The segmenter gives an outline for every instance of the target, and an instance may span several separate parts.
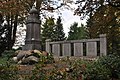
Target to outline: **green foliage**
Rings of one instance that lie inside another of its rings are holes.
[[[5,64],[7,62],[8,58],[6,57],[0,57],[0,64]]]
[[[120,6],[120,4],[119,0],[80,0],[82,1],[77,0],[76,3],[78,5],[80,5],[78,7],[74,12],[75,15],[78,15],[82,18],[80,19],[84,19],[86,17],[91,17],[89,16],[94,15],[98,8],[100,8],[102,6],[108,5],[115,8],[119,10]],[[103,10],[106,11],[107,13],[107,10]],[[101,14],[103,14],[102,12]]]
[[[77,28],[78,25],[79,24],[75,22],[72,26],[71,24],[70,31],[68,33],[68,40],[74,40],[78,38],[77,34],[78,32],[78,26]]]
[[[109,56],[102,57],[92,64],[90,64],[90,65],[86,67],[86,70],[84,74],[85,76],[85,80],[89,79],[90,80],[105,80],[116,79],[120,79],[120,67],[119,69],[120,63],[120,57],[117,55],[107,55]]]
[[[40,63],[33,65],[34,67],[31,73],[29,73],[26,75],[19,73],[18,65],[13,65],[9,63],[9,62],[4,65],[0,65],[0,80],[14,80],[22,78],[22,80],[115,80],[113,79],[118,80],[120,79],[120,67],[119,69],[120,63],[120,56],[116,55],[110,55],[102,57],[101,57],[95,60],[95,61],[76,59],[78,58],[72,59],[71,57],[63,58],[59,59],[61,60],[54,62],[56,63],[46,64],[44,63],[45,59],[42,58],[42,61]],[[51,60],[53,59],[52,54],[46,59]],[[23,67],[28,67],[26,66],[25,66]]]
[[[7,64],[1,65],[0,66],[0,80],[15,80],[19,78],[16,74],[17,74],[18,67],[17,69],[17,67],[12,65],[8,63]]]
[[[54,18],[50,17],[49,18],[48,17],[43,25],[42,30],[42,38],[43,40],[41,41],[45,41],[47,39],[53,39],[54,33],[54,29],[55,25]]]
[[[53,40],[55,35],[54,33],[54,29],[55,25],[54,18],[50,17],[48,18],[46,18],[46,20],[44,24],[43,23],[42,32],[42,47],[44,51],[45,49],[45,41],[46,39],[50,39]]]
[[[15,52],[15,50],[6,50],[2,53],[2,57],[8,57],[12,56]]]
[[[11,58],[15,51],[13,50],[5,50],[2,54],[2,56],[0,58],[0,64],[6,64],[9,60],[10,62],[10,58]]]
[[[46,20],[44,24],[43,23],[42,32],[42,43],[43,47],[42,47],[44,51],[45,49],[45,41],[46,39],[50,39],[52,41],[60,41],[65,40],[65,34],[63,30],[63,26],[61,22],[61,18],[59,16],[56,23],[54,22],[54,18],[52,17],[48,17],[50,18],[46,18]]]
[[[120,64],[120,56],[113,54],[115,55],[109,55],[106,57],[99,58],[101,59],[99,60],[102,65],[104,65],[108,70],[109,68],[110,73],[111,73],[110,77],[115,78],[119,78],[120,80],[120,66],[119,68]]]
[[[55,38],[54,36],[54,41],[61,41],[65,40],[65,34],[63,28],[63,24],[61,23],[61,19],[60,15],[57,19],[56,25],[54,30]]]
[[[26,17],[27,16],[29,11],[36,2],[36,7],[40,14],[40,16],[42,15],[43,17],[47,16],[46,12],[44,11],[46,10],[50,12],[53,12],[54,10],[59,8],[63,6],[63,3],[60,2],[62,1],[57,1],[57,4],[56,1],[38,0],[17,0],[19,1],[13,0],[0,0],[0,53],[4,52],[4,50],[11,50],[14,44],[16,39],[16,35],[17,27],[20,27],[21,24],[24,25]],[[7,26],[1,27],[1,18],[4,17],[4,21],[7,22]],[[6,35],[5,36],[4,38],[2,34]],[[61,3],[59,6],[58,4],[59,2]],[[18,36],[20,37],[23,35]],[[56,5],[55,6],[55,7],[52,6]],[[1,15],[2,13],[2,17]],[[50,34],[49,36],[51,36]]]
[[[87,26],[89,33],[89,38],[95,38],[99,37],[100,34],[106,34],[107,36],[107,40],[108,54],[113,53],[111,54],[115,53],[119,53],[120,51],[120,29],[119,24],[120,26],[119,19],[120,14],[118,9],[110,5],[103,5],[99,7],[94,14],[95,15],[91,15],[87,22]]]
[[[83,63],[79,60],[73,61],[66,59],[65,60],[61,60],[57,63],[53,64],[52,63],[50,67],[45,68],[43,68],[47,66],[42,67],[41,65],[37,65],[35,70],[33,70],[34,74],[30,79],[35,80],[38,78],[40,80],[69,80],[67,79],[72,80],[78,80],[78,76],[79,76],[82,69],[80,65],[83,65],[79,63]]]
[[[40,80],[45,80],[46,73],[44,72],[45,70],[41,67],[43,67],[47,64],[51,64],[55,62],[54,61],[53,54],[52,53],[48,53],[48,55],[46,56],[42,55],[41,54],[40,59],[38,64],[34,64],[36,65],[36,68],[33,72],[32,70],[32,74],[28,72],[31,72],[29,70],[27,71],[21,71],[19,67],[19,65],[14,64],[10,61],[12,57],[11,56],[13,55],[14,51],[5,51],[3,56],[1,57],[0,58],[0,63],[1,61],[0,66],[0,80],[14,80],[18,79],[27,80],[32,80],[30,79],[34,80],[38,79],[37,74],[39,73],[35,73],[39,71],[38,67],[42,69],[41,70],[39,74],[40,76]],[[25,67],[27,67],[26,65]],[[27,76],[26,74],[27,72]]]
[[[50,64],[54,63],[53,53],[48,53],[48,55],[47,56],[41,55],[40,56],[39,60],[39,64]]]
[[[78,27],[78,23],[75,22],[75,24],[74,22],[72,26],[71,24],[70,31],[68,33],[68,38],[66,39],[70,40],[74,40],[85,39],[87,36],[87,32],[85,27],[82,23],[80,27]]]
[[[109,77],[110,73],[109,69],[106,69],[108,68],[103,65],[98,61],[93,63],[88,65],[85,72],[84,73],[84,79],[87,80],[87,79],[92,80],[109,80],[110,79],[110,75]]]

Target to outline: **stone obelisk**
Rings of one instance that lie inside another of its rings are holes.
[[[34,50],[35,49],[40,50],[41,48],[41,42],[40,29],[40,23],[41,25],[39,18],[39,13],[37,9],[33,6],[29,13],[30,14],[27,18],[26,23],[27,30],[26,28],[26,33],[25,46],[24,45],[22,49],[25,50]]]

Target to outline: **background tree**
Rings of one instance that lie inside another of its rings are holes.
[[[3,17],[0,13],[0,49],[1,47],[0,51],[0,55],[1,57],[1,53],[5,50],[7,45],[6,46],[7,42],[6,43],[7,40],[6,39],[7,35],[6,37],[7,33],[7,30],[4,29],[6,29],[6,25],[2,25],[3,23]],[[3,45],[4,45],[4,46],[3,47]]]
[[[55,37],[54,36],[54,41],[61,41],[65,40],[65,34],[63,28],[63,24],[61,23],[61,19],[60,15],[57,19],[57,20],[54,31]]]
[[[73,25],[70,26],[70,31],[68,32],[68,36],[67,40],[78,40],[87,38],[87,34],[85,26],[82,24],[81,23],[81,27],[78,27],[78,23],[74,22]]]
[[[45,40],[47,39],[51,39],[52,42],[54,39],[54,35],[55,37],[54,31],[55,25],[54,18],[50,17],[48,18],[46,18],[46,20],[42,27],[42,47],[44,51],[45,49]]]
[[[78,26],[78,31],[79,29],[78,33],[79,39],[84,39],[88,38],[88,34],[87,27],[83,24],[81,24],[79,28]]]
[[[76,10],[74,12],[75,15],[77,15],[81,16],[81,19],[85,19],[83,18],[87,16],[89,17],[95,13],[98,8],[105,5],[109,5],[117,9],[120,9],[120,0],[77,0],[75,4],[78,5],[78,9],[77,7]]]
[[[107,34],[108,49],[109,53],[116,53],[114,52],[118,53],[120,49],[119,46],[120,42],[119,44],[120,36],[120,28],[119,26],[120,24],[118,20],[118,15],[115,13],[119,10],[109,5],[104,5],[106,6],[101,6],[95,13],[88,21],[87,24],[88,22],[87,27],[88,25],[89,34],[90,38],[94,38],[99,36],[99,34]]]
[[[4,48],[9,50],[12,49],[13,46],[15,42],[17,28],[19,25],[20,24],[24,24],[25,20],[25,18],[28,14],[29,10],[31,9],[34,4],[35,4],[37,9],[39,10],[40,14],[40,15],[45,16],[45,11],[53,12],[54,11],[57,9],[61,8],[62,6],[67,5],[66,1],[62,2],[58,0],[59,1],[44,0],[1,0],[0,3],[0,11],[2,15],[5,19],[4,19],[7,23],[7,27],[3,29],[6,30],[7,30],[8,34],[6,38],[6,40],[7,46]],[[58,3],[58,2],[60,2],[59,6]],[[55,5],[55,7],[52,6]],[[4,46],[3,44],[2,46]],[[3,33],[4,35],[4,32]],[[5,35],[6,37],[6,34]]]
[[[78,34],[78,26],[77,28],[78,24],[79,23],[74,22],[70,27],[70,31],[68,32],[68,36],[67,40],[73,40],[78,39],[77,32]]]
[[[89,17],[87,24],[88,29],[89,33],[89,37],[92,38],[98,37],[99,34],[107,34],[107,37],[108,53],[119,53],[120,49],[119,46],[120,48],[120,26],[119,28],[120,24],[120,0],[80,0],[75,3],[79,5],[77,9],[75,10],[75,14],[81,16],[82,19],[87,16]]]
[[[1,48],[0,46],[0,50],[2,50],[1,54],[4,50],[8,49],[7,50],[13,49],[12,48],[15,42],[16,34],[17,29],[18,25],[24,22],[25,16],[27,12],[28,7],[26,3],[30,3],[26,1],[26,2],[24,1],[23,3],[23,0],[22,1],[20,0],[15,1],[17,0],[1,0],[0,3],[0,11],[3,18],[4,16],[4,20],[6,23],[6,25],[1,26],[1,31],[2,29],[1,34],[3,35],[0,35],[1,39],[0,40],[5,42],[1,42],[2,46]],[[4,34],[4,38],[2,37]]]

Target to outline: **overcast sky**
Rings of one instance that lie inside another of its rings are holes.
[[[54,16],[55,19],[59,18],[57,17],[59,16],[63,17],[62,18],[62,20],[64,31],[67,37],[69,29],[71,25],[75,22],[78,22],[78,26],[80,26],[81,23],[86,24],[86,20],[80,20],[80,16],[74,15],[73,16],[74,12],[73,11],[66,9],[64,10],[59,11],[62,13],[60,15],[59,14],[55,12],[51,13],[49,13],[49,16],[52,16],[50,15]]]
[[[69,28],[74,22],[78,22],[79,27],[81,23],[86,24],[86,20],[80,20],[80,17],[76,15],[72,15],[75,13],[69,10],[66,10],[62,12],[63,21],[62,19],[62,21],[65,33],[66,33],[67,36],[69,29]]]

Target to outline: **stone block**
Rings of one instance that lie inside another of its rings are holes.
[[[60,44],[53,44],[52,47],[52,52],[54,56],[60,56]]]
[[[87,45],[86,49],[87,47],[87,51],[86,56],[91,57],[96,57],[97,55],[97,42],[88,42],[86,43]]]
[[[62,50],[63,56],[71,56],[71,44],[69,43],[64,43],[62,46]]]
[[[74,56],[83,56],[83,43],[74,43]]]

